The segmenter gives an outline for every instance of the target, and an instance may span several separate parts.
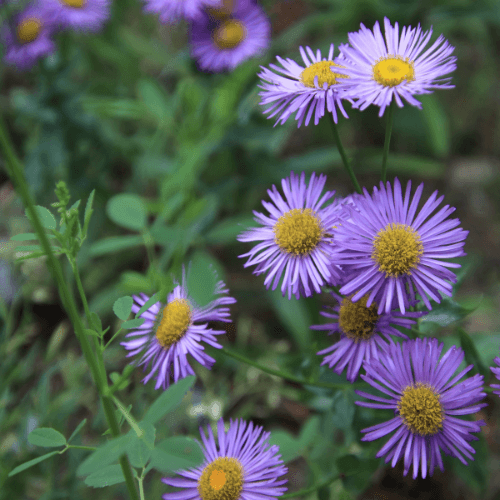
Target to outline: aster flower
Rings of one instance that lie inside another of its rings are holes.
[[[491,370],[497,379],[500,381],[500,357],[496,356],[493,361],[495,362],[498,367],[490,367]],[[494,391],[492,392],[500,397],[500,385],[496,384],[491,384],[492,389],[498,389]]]
[[[321,50],[317,50],[316,55],[307,45],[306,50],[299,48],[305,67],[301,66],[291,59],[283,59],[279,56],[275,57],[284,69],[270,63],[272,71],[267,68],[261,66],[263,71],[257,75],[265,82],[258,86],[264,91],[259,93],[261,97],[260,105],[274,104],[263,113],[271,113],[268,118],[278,115],[275,127],[280,121],[283,125],[293,112],[297,112],[295,117],[300,127],[304,119],[307,127],[314,112],[314,125],[318,124],[320,118],[324,116],[325,110],[325,103],[328,112],[332,113],[333,120],[337,124],[337,106],[346,119],[348,117],[341,102],[345,97],[345,92],[338,84],[341,78],[346,80],[346,76],[337,72],[337,68],[342,68],[343,61],[341,57],[333,58],[335,45],[331,44],[327,60],[321,57]]]
[[[321,208],[325,202],[334,196],[335,191],[328,191],[321,197],[327,176],[321,174],[317,179],[314,172],[307,187],[303,171],[300,178],[292,172],[290,177],[283,179],[281,185],[287,201],[284,201],[274,185],[267,191],[273,203],[262,201],[270,216],[254,211],[255,219],[265,227],[251,228],[237,237],[238,241],[262,241],[249,252],[238,257],[250,257],[243,267],[259,264],[253,273],[258,275],[270,270],[264,282],[268,290],[274,276],[273,290],[276,288],[284,269],[285,273],[281,288],[284,297],[286,289],[290,300],[293,293],[297,299],[301,296],[312,296],[311,286],[317,294],[326,282],[335,283],[340,275],[340,270],[332,263],[333,239],[331,230],[340,219],[341,211],[329,206]]]
[[[314,330],[328,330],[328,334],[340,333],[341,339],[328,348],[318,352],[318,355],[328,354],[321,364],[327,364],[331,369],[336,365],[334,371],[340,375],[347,366],[347,380],[353,383],[358,376],[360,368],[363,362],[369,363],[371,359],[378,359],[378,354],[387,344],[384,338],[389,339],[391,335],[408,340],[408,336],[396,329],[395,326],[409,328],[416,323],[415,318],[422,316],[424,312],[408,312],[404,315],[395,310],[388,313],[377,314],[377,306],[374,302],[370,307],[366,307],[367,295],[356,302],[351,302],[351,297],[339,295],[333,291],[331,294],[339,304],[333,307],[328,307],[333,313],[321,311],[321,315],[328,318],[334,319],[334,323],[310,326]]]
[[[220,0],[145,0],[145,5],[144,10],[146,12],[159,14],[159,18],[162,23],[174,23],[179,21],[182,19],[193,20],[201,16],[204,8],[211,7],[217,8],[220,4]]]
[[[183,488],[180,492],[163,494],[163,500],[189,499],[198,500],[271,500],[282,495],[288,488],[280,486],[287,483],[286,479],[276,481],[279,477],[284,475],[289,471],[284,465],[277,445],[269,446],[270,432],[262,432],[263,428],[241,420],[230,420],[229,430],[225,433],[223,418],[217,422],[218,442],[217,446],[210,426],[208,426],[208,440],[200,426],[205,462],[201,467],[176,472],[184,478],[162,478],[163,483],[171,486]]]
[[[457,276],[447,268],[457,268],[461,265],[445,261],[463,255],[463,245],[468,232],[459,227],[459,219],[446,219],[456,209],[447,205],[432,215],[443,199],[435,191],[417,213],[417,208],[423,189],[423,182],[417,189],[410,204],[411,180],[407,184],[404,200],[400,183],[396,177],[393,189],[390,183],[380,183],[380,191],[375,187],[372,196],[364,188],[364,197],[357,200],[356,205],[359,211],[351,210],[352,222],[345,221],[333,231],[339,253],[334,257],[347,275],[345,283],[340,290],[341,294],[348,295],[354,292],[353,301],[370,294],[366,304],[369,308],[374,300],[378,305],[378,314],[398,307],[404,314],[410,302],[416,301],[414,287],[427,308],[432,309],[429,298],[440,303],[440,293],[450,296]]]
[[[270,36],[271,28],[269,20],[262,9],[248,0],[238,2],[234,8],[230,17],[224,17],[220,20],[214,20],[214,16],[204,14],[192,22],[190,29],[191,54],[202,70],[216,72],[231,71],[240,64],[250,58],[261,55],[267,48],[270,42]]]
[[[47,13],[52,18],[52,22],[58,24],[63,28],[68,28],[77,31],[89,31],[94,32],[100,30],[109,17],[109,0],[39,0],[40,5]]]
[[[6,49],[4,60],[5,63],[14,66],[21,71],[29,69],[35,64],[37,60],[55,51],[55,45],[51,39],[54,29],[54,27],[44,10],[36,6],[31,6],[16,16],[14,16],[14,21],[15,33],[13,33],[9,25],[5,24],[2,26],[1,37]]]
[[[386,395],[388,399],[356,390],[357,394],[377,403],[356,401],[359,406],[383,409],[393,409],[396,416],[390,420],[363,430],[363,441],[372,441],[393,432],[392,436],[375,456],[380,457],[386,455],[385,462],[392,460],[392,468],[403,455],[405,476],[413,462],[413,479],[417,477],[420,466],[422,479],[427,475],[427,459],[430,458],[430,476],[437,464],[443,472],[442,451],[457,458],[467,466],[464,456],[472,461],[475,451],[468,441],[479,439],[471,432],[479,432],[484,421],[465,421],[455,416],[475,413],[487,403],[478,404],[486,395],[482,390],[483,376],[478,374],[456,383],[474,366],[470,365],[453,378],[454,373],[464,358],[463,350],[453,346],[439,359],[444,344],[434,339],[424,338],[396,344],[391,340],[385,353],[378,359],[364,364],[366,372],[361,378]]]
[[[207,321],[217,321],[230,322],[229,308],[220,306],[232,304],[236,302],[234,298],[226,296],[217,298],[204,307],[198,307],[188,294],[184,267],[182,285],[178,284],[168,296],[166,305],[157,302],[141,315],[146,320],[139,329],[126,335],[128,340],[120,344],[130,351],[127,357],[141,354],[139,366],[144,365],[144,371],[152,360],[151,372],[143,379],[145,385],[157,372],[155,390],[162,386],[165,390],[170,384],[170,369],[173,364],[173,377],[175,382],[194,373],[185,354],[189,354],[205,367],[210,369],[215,360],[203,352],[204,348],[200,343],[205,342],[216,348],[222,348],[215,336],[223,334],[225,330],[215,330],[207,328]],[[141,292],[142,299],[133,295],[136,304],[132,305],[132,310],[135,314],[150,298]],[[223,282],[219,281],[213,294],[218,295],[229,293]]]
[[[399,107],[403,107],[402,98],[412,105],[421,109],[421,103],[415,99],[413,95],[432,93],[431,89],[440,88],[446,89],[455,87],[450,85],[451,77],[440,78],[456,69],[456,58],[451,55],[454,49],[442,35],[423,53],[432,35],[432,28],[424,33],[419,24],[418,28],[403,27],[400,37],[398,22],[392,27],[388,19],[384,17],[385,41],[382,35],[378,21],[374,25],[373,31],[368,29],[362,23],[360,31],[347,34],[350,45],[342,44],[339,49],[346,59],[341,63],[345,69],[338,71],[349,77],[341,82],[348,91],[348,96],[357,99],[354,107],[363,110],[371,104],[380,106],[379,116],[383,115],[385,108],[389,105],[393,98]]]

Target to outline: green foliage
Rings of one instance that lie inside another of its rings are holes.
[[[28,441],[32,444],[37,446],[48,447],[58,447],[66,444],[66,440],[64,436],[60,433],[54,429],[50,428],[37,428],[31,432],[28,436]]]
[[[131,312],[133,303],[133,298],[129,296],[125,296],[120,298],[116,300],[113,306],[113,310],[116,315],[119,319],[126,320],[129,316]]]
[[[122,470],[120,465],[109,465],[100,470],[95,472],[87,476],[84,480],[84,482],[87,486],[91,486],[95,488],[110,486],[121,483],[125,481]]]
[[[147,213],[143,202],[137,195],[129,194],[118,194],[109,200],[106,207],[106,212],[108,216],[113,222],[122,227],[130,230],[139,231],[146,226],[147,218]]]
[[[166,440],[159,442],[151,454],[151,459],[150,468],[153,467],[163,473],[169,473],[192,468],[197,467],[202,464],[205,458],[202,450],[198,442],[190,438],[179,436],[166,439]]]

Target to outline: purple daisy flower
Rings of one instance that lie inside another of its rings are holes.
[[[281,73],[286,76],[277,74],[267,68],[261,66],[263,71],[257,75],[266,82],[258,86],[264,91],[259,93],[261,97],[260,105],[274,104],[263,113],[271,113],[268,118],[279,115],[274,127],[280,122],[284,124],[293,112],[297,112],[295,117],[300,127],[304,119],[307,127],[314,112],[314,125],[318,124],[320,118],[324,116],[325,110],[325,103],[328,112],[332,113],[333,120],[337,124],[337,106],[345,118],[348,118],[342,104],[342,99],[346,98],[344,89],[338,85],[340,79],[346,79],[345,75],[336,72],[336,68],[341,68],[343,63],[342,57],[333,58],[334,45],[331,44],[327,60],[321,57],[321,50],[317,50],[316,55],[307,45],[305,50],[299,47],[305,68],[301,66],[291,59],[283,59],[279,56],[275,57],[284,69],[273,64],[269,66],[275,71]]]
[[[58,24],[63,28],[68,28],[77,31],[88,31],[95,32],[101,29],[109,17],[109,0],[39,0],[40,6],[45,9],[52,18],[54,23]]]
[[[45,11],[37,6],[27,7],[26,10],[14,17],[14,21],[15,33],[12,32],[11,27],[7,24],[2,25],[1,37],[6,49],[4,60],[5,63],[14,66],[21,71],[29,69],[35,64],[37,60],[55,51],[55,45],[51,38],[54,30],[54,26],[47,17]]]
[[[289,300],[293,293],[297,299],[301,296],[312,296],[311,286],[317,294],[321,292],[321,286],[327,283],[335,283],[340,276],[340,270],[332,262],[333,238],[331,231],[340,218],[342,212],[331,206],[321,208],[325,202],[334,196],[335,191],[328,191],[321,197],[326,180],[326,175],[320,175],[317,179],[314,172],[307,187],[303,171],[300,178],[292,172],[290,177],[283,179],[281,184],[287,201],[284,201],[274,185],[267,191],[273,203],[262,201],[270,216],[254,211],[255,219],[266,227],[251,228],[237,237],[240,242],[264,240],[248,252],[238,257],[250,257],[243,267],[259,264],[253,273],[258,275],[270,269],[264,283],[268,289],[274,276],[272,290],[276,289],[284,269],[285,273],[281,289],[283,297],[287,288]]]
[[[144,8],[146,12],[159,14],[159,18],[162,23],[175,23],[182,19],[193,20],[203,15],[203,9],[209,7],[216,8],[220,6],[220,0],[144,0],[146,4]]]
[[[346,59],[341,63],[346,69],[338,71],[349,77],[341,82],[348,91],[348,96],[357,100],[353,107],[363,110],[371,104],[380,106],[379,116],[383,115],[385,109],[394,98],[399,107],[403,107],[402,98],[412,105],[421,109],[421,103],[414,98],[414,94],[429,94],[436,88],[455,88],[450,84],[451,78],[440,78],[456,69],[456,57],[451,56],[454,49],[441,34],[433,45],[423,52],[431,37],[433,28],[423,33],[420,24],[417,28],[403,27],[400,38],[398,22],[393,28],[388,19],[384,17],[385,41],[382,35],[378,21],[374,25],[373,31],[368,29],[361,23],[360,31],[348,34],[349,44],[340,45],[340,50]]]
[[[311,326],[312,330],[329,330],[328,335],[339,332],[342,338],[331,346],[317,353],[319,355],[328,354],[321,364],[327,364],[331,368],[337,365],[334,370],[339,376],[347,365],[347,381],[354,382],[358,376],[360,368],[363,362],[369,363],[371,359],[377,359],[381,348],[387,345],[383,337],[389,339],[391,335],[405,339],[409,337],[396,329],[393,325],[409,328],[416,323],[415,319],[422,316],[424,312],[408,312],[404,315],[395,310],[388,313],[377,314],[377,306],[374,302],[370,307],[366,307],[367,295],[356,302],[352,302],[350,297],[338,295],[335,291],[330,293],[337,300],[338,305],[331,307],[332,313],[321,311],[320,314],[325,317],[335,319],[333,323]]]
[[[497,379],[500,381],[500,356],[499,358],[498,356],[494,358],[494,361],[498,367],[490,367],[491,370]],[[492,389],[498,389],[494,391],[492,392],[500,397],[500,385],[496,384],[491,384]]]
[[[271,26],[269,20],[262,9],[257,5],[247,1],[241,1],[234,9],[231,15],[217,22],[207,13],[192,22],[190,30],[191,54],[202,70],[216,72],[231,71],[240,64],[250,58],[263,54],[269,45],[270,41]]]
[[[430,476],[437,464],[443,472],[441,449],[448,455],[454,456],[467,466],[465,457],[473,460],[472,454],[476,452],[468,442],[479,439],[469,433],[478,432],[485,421],[464,421],[454,415],[474,414],[487,403],[477,404],[487,395],[482,390],[483,376],[478,374],[456,384],[474,365],[470,365],[453,378],[454,373],[464,358],[463,350],[453,346],[439,359],[444,344],[434,339],[424,338],[396,344],[391,340],[385,353],[380,355],[379,359],[363,364],[366,372],[361,378],[386,395],[387,399],[357,390],[357,394],[377,403],[355,401],[358,406],[383,409],[393,409],[396,415],[393,419],[362,430],[365,434],[362,441],[372,441],[395,431],[392,436],[377,454],[378,458],[386,455],[385,463],[392,459],[392,468],[403,455],[405,476],[413,462],[413,479],[417,477],[420,466],[422,479],[427,476],[427,459],[430,458]]]
[[[393,190],[389,181],[385,186],[380,182],[380,191],[375,187],[372,196],[364,188],[364,198],[358,198],[356,205],[359,211],[351,210],[352,222],[344,221],[334,232],[338,253],[335,257],[337,262],[347,274],[347,278],[339,293],[346,295],[354,293],[353,302],[368,294],[367,307],[374,301],[378,303],[378,313],[398,307],[403,314],[416,299],[414,287],[427,308],[432,309],[429,298],[440,303],[440,293],[452,296],[452,283],[456,282],[456,275],[447,268],[459,268],[460,264],[452,263],[445,260],[465,255],[463,251],[464,241],[468,233],[459,227],[459,219],[446,219],[456,209],[447,205],[431,216],[444,198],[435,191],[417,213],[417,208],[423,189],[423,182],[417,189],[410,204],[411,180],[407,184],[404,200],[400,183],[396,177]]]
[[[164,500],[190,499],[195,500],[271,500],[282,495],[288,489],[281,486],[287,483],[287,479],[276,480],[288,472],[279,454],[279,446],[275,445],[270,446],[268,442],[271,432],[262,432],[264,428],[241,420],[230,420],[229,431],[225,432],[223,418],[217,422],[218,440],[218,447],[215,441],[210,425],[208,425],[208,440],[200,426],[200,433],[204,446],[202,446],[205,457],[203,466],[176,472],[184,478],[163,478],[162,482],[171,486],[183,488],[183,490],[162,495]]]
[[[214,330],[207,328],[207,321],[217,321],[230,322],[229,308],[220,306],[236,303],[235,299],[231,297],[219,297],[204,307],[198,307],[188,295],[185,272],[183,267],[183,274],[182,285],[177,285],[167,298],[167,302],[165,306],[158,302],[151,306],[148,310],[140,315],[146,320],[139,329],[126,335],[130,339],[121,343],[129,352],[127,358],[141,353],[141,359],[138,366],[144,365],[144,371],[152,359],[152,367],[150,372],[143,380],[145,385],[157,372],[155,390],[162,386],[165,390],[170,384],[170,368],[173,364],[173,374],[174,382],[194,373],[185,354],[189,354],[205,367],[210,369],[215,360],[203,352],[204,348],[199,342],[205,342],[216,348],[222,348],[215,336],[223,334],[225,330]],[[134,304],[131,309],[135,314],[149,299],[148,295],[141,293],[142,299],[136,296],[132,296],[138,305]],[[218,295],[229,293],[223,282],[219,281],[213,294]]]

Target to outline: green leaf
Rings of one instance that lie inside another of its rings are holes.
[[[136,318],[138,319],[133,319],[126,322],[121,325],[121,328],[130,329],[141,327],[145,320],[145,318]]]
[[[331,421],[332,425],[340,429],[345,430],[349,429],[353,420],[355,408],[354,402],[352,397],[352,393],[345,391],[339,391],[334,396],[332,400],[333,414]]]
[[[104,467],[111,464],[117,460],[120,456],[126,452],[126,449],[131,439],[131,435],[128,434],[111,440],[101,446],[83,461],[77,469],[77,476],[85,476],[100,470]]]
[[[288,462],[292,460],[301,455],[303,451],[303,447],[301,441],[290,434],[286,431],[281,430],[277,430],[272,432],[269,440],[270,445],[279,445],[279,454],[281,454],[282,459],[284,462]]]
[[[143,241],[142,237],[138,235],[129,235],[125,236],[115,236],[103,239],[96,242],[90,247],[89,252],[90,256],[94,257],[125,250],[133,247],[142,245]]]
[[[110,374],[110,378],[114,385],[121,377],[121,375],[117,372],[113,372],[111,373]],[[117,388],[117,390],[122,390],[126,388],[130,383],[130,380],[123,380],[122,381]],[[133,365],[127,365],[127,367],[129,367],[133,369]]]
[[[214,292],[216,285],[219,280],[224,278],[222,274],[223,270],[216,260],[205,252],[199,251],[193,254],[188,270],[187,285],[191,298],[195,301],[198,306],[205,306],[214,299]]]
[[[449,154],[451,142],[450,126],[448,116],[435,94],[419,95],[419,99],[422,103],[423,107],[422,111],[424,120],[427,127],[427,134],[428,140],[434,154],[440,158],[445,157]]]
[[[84,481],[87,486],[98,487],[104,487],[113,485],[121,483],[125,481],[122,470],[121,465],[109,465],[98,471],[93,473],[86,477]]]
[[[147,212],[144,203],[138,195],[124,193],[116,195],[109,200],[106,206],[106,212],[109,218],[118,225],[127,229],[139,231],[146,226],[147,218]]]
[[[330,500],[330,485],[327,485],[317,490],[317,494],[318,500]]]
[[[420,330],[424,333],[431,333],[436,330],[437,326],[442,327],[450,325],[456,322],[460,321],[473,311],[474,309],[465,308],[450,298],[447,297],[442,299],[440,304],[433,304],[433,309],[420,319],[419,322]]]
[[[356,456],[352,455],[345,455],[340,457],[336,460],[336,464],[340,473],[346,476],[352,475],[362,471],[363,469],[363,463]]]
[[[193,468],[202,464],[205,458],[202,450],[198,442],[191,438],[180,436],[168,438],[159,443],[151,453],[151,463],[154,468],[163,473],[174,472],[185,469]]]
[[[298,301],[294,299],[288,301],[288,296],[282,297],[280,287],[275,290],[267,290],[266,292],[281,323],[285,326],[287,331],[291,334],[301,350],[306,351],[310,344],[311,332],[309,328],[313,323],[308,310],[302,299]]]
[[[100,337],[100,334],[96,331],[92,329],[84,329],[84,333],[87,335],[98,337]]]
[[[143,78],[137,83],[139,95],[149,110],[152,115],[156,116],[160,123],[167,123],[171,121],[173,108],[168,101],[168,97],[161,87],[158,84],[155,80]]]
[[[77,427],[71,435],[67,441],[68,443],[77,435],[79,431],[83,428],[87,421],[87,419],[84,419]]]
[[[53,214],[46,208],[42,206],[34,206],[39,219],[42,226],[47,229],[57,229],[57,223],[55,218]],[[32,223],[28,210],[26,208],[25,214]]]
[[[114,302],[113,309],[114,312],[117,317],[122,320],[126,320],[130,315],[133,303],[133,298],[130,296],[125,296],[118,299]]]
[[[176,383],[170,386],[166,391],[162,393],[150,407],[143,418],[143,422],[147,422],[154,424],[179,405],[187,392],[191,389],[196,379],[196,376],[189,376],[180,380]]]
[[[95,189],[94,188],[89,196],[86,206],[84,216],[84,224],[82,232],[82,237],[84,238],[86,237],[88,228],[93,211],[92,207],[95,193]]]
[[[37,240],[39,239],[37,234],[33,233],[21,233],[23,234],[18,234],[11,237],[10,239],[14,241],[20,241]],[[56,237],[52,234],[48,234],[47,232],[46,236],[49,238],[54,238]]]
[[[299,440],[302,447],[305,448],[311,443],[313,442],[314,438],[318,435],[319,431],[320,424],[320,420],[319,416],[315,415],[307,420],[303,427],[301,431]]]
[[[215,245],[225,245],[237,243],[237,236],[241,234],[245,230],[251,227],[255,227],[257,224],[253,218],[245,215],[246,216],[237,216],[225,219],[210,230],[205,236],[207,243]]]
[[[151,424],[147,422],[143,422],[139,425],[144,432],[143,438],[138,438],[137,434],[132,429],[128,432],[131,434],[131,440],[127,447],[127,454],[132,465],[132,466],[140,468],[144,467],[150,458],[153,450],[156,433],[155,427]]]
[[[148,300],[139,310],[136,314],[136,318],[139,318],[143,312],[144,313],[147,310],[154,304],[158,302],[158,298],[160,294],[160,292],[158,292],[148,299]]]
[[[50,428],[37,428],[32,431],[28,436],[28,441],[32,444],[37,446],[48,447],[55,447],[62,446],[66,444],[66,439],[61,433],[54,429]]]
[[[481,356],[480,356],[471,336],[467,332],[461,328],[457,328],[460,340],[461,346],[464,351],[465,359],[468,364],[473,364],[480,374],[486,379],[489,375],[490,371],[487,366],[484,365]]]
[[[101,332],[102,332],[102,323],[97,313],[93,312],[90,313],[90,318],[92,325],[91,325],[98,333]]]
[[[52,456],[59,453],[58,451],[53,451],[29,461],[24,463],[17,467],[12,470],[8,475],[8,477],[10,477],[31,467],[42,461],[43,461]]]

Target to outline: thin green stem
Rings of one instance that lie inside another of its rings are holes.
[[[332,116],[331,122],[334,136],[336,144],[347,172],[350,177],[353,184],[357,193],[362,194],[362,191],[356,177],[355,173],[350,164],[340,138],[337,125],[334,121]]]
[[[70,449],[82,449],[86,450],[93,451],[97,450],[99,448],[86,446],[74,445],[67,445],[67,448]]]
[[[265,372],[282,378],[299,384],[334,389],[344,389],[352,387],[358,387],[364,385],[363,383],[327,383],[316,381],[310,381],[285,373],[284,372],[267,367],[253,361],[241,355],[231,351],[224,347],[218,351],[220,351],[231,357],[249,365],[253,366]]]
[[[24,169],[13,148],[2,119],[0,116],[0,147],[4,155],[6,170],[23,202],[27,210],[41,245],[47,257],[47,264],[58,286],[61,301],[69,317],[81,346],[85,358],[101,398],[107,422],[114,437],[118,437],[120,433],[112,401],[104,394],[108,389],[106,377],[101,377],[100,369],[87,337],[84,332],[84,328],[73,297],[69,292],[59,261],[55,258],[46,234],[35,209],[33,200],[24,176]],[[120,462],[129,494],[132,500],[138,500],[138,495],[135,486],[130,465],[127,457],[124,453],[120,458]],[[97,354],[102,361],[102,355],[99,351]]]
[[[122,328],[120,328],[112,337],[105,345],[103,349],[104,351],[108,346],[122,330]]]
[[[144,435],[144,431],[140,427],[139,425],[124,406],[115,396],[111,396],[112,400],[123,415],[126,420],[136,433],[140,439]]]
[[[140,500],[145,500],[143,483],[144,477],[144,467],[139,478],[138,479],[139,486]]]
[[[386,179],[387,161],[392,130],[393,122],[393,118],[395,105],[394,98],[389,106],[389,107],[386,125],[386,132],[385,136],[383,156],[382,165],[382,170],[381,179],[385,184]]]
[[[295,492],[288,493],[280,496],[280,500],[282,499],[291,498],[302,496],[312,493],[326,486],[339,479],[339,475],[335,475],[324,482],[320,484],[311,486],[311,487]]]

